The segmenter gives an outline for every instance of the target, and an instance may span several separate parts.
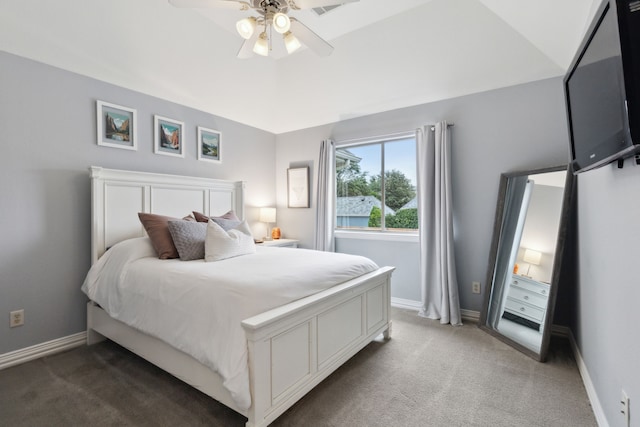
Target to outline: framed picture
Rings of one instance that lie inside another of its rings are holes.
[[[184,123],[182,122],[156,115],[154,115],[154,153],[185,158],[185,149],[183,141],[183,135]]]
[[[137,115],[136,110],[130,108],[109,103],[97,100],[96,104],[97,120],[97,145],[132,150],[137,150],[137,140],[136,136],[137,128]]]
[[[293,208],[307,208],[310,206],[309,185],[309,167],[302,167],[300,168],[288,168],[287,173],[288,207]]]
[[[198,126],[197,129],[198,159],[199,160],[208,161],[210,162],[221,163],[221,133],[217,131]]]

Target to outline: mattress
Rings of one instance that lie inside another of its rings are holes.
[[[92,266],[82,286],[82,290],[90,299],[98,304],[112,317],[134,328],[157,338],[190,355],[219,374],[238,407],[246,410],[251,404],[249,382],[247,342],[240,321],[263,312],[324,290],[377,269],[377,265],[367,258],[359,256],[290,248],[258,247],[256,253],[215,262],[170,260],[158,260],[148,237],[125,240],[113,246]]]

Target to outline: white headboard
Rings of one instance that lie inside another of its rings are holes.
[[[207,215],[221,215],[232,209],[240,219],[244,219],[244,182],[172,175],[108,169],[92,166],[90,172],[92,187],[92,235],[92,264],[112,245],[125,239],[144,236],[145,232],[138,218],[138,212],[153,213],[181,218],[196,210]]]

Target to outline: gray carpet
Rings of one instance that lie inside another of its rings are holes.
[[[521,354],[480,330],[472,322],[460,327],[443,326],[436,321],[420,318],[413,312],[393,309],[393,337],[389,342],[374,341],[313,390],[271,425],[278,426],[564,426],[597,426],[568,341],[553,337],[548,363],[541,364]],[[0,426],[243,426],[245,418],[111,342],[104,342],[91,347],[82,347],[0,371]]]

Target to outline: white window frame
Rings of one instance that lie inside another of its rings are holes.
[[[352,147],[381,144],[381,202],[382,206],[381,213],[381,230],[351,230],[337,227],[337,209],[334,208],[334,237],[348,239],[373,240],[399,241],[408,242],[419,242],[418,233],[419,229],[403,232],[389,231],[386,228],[384,208],[385,204],[385,143],[406,139],[412,139],[417,143],[415,132],[404,132],[394,134],[362,138],[340,141],[336,141],[334,148],[334,160],[335,158],[335,151]],[[334,166],[334,187],[337,180],[337,172]],[[334,196],[334,206],[337,206],[337,187]],[[417,169],[417,145],[416,146],[416,171]],[[416,188],[418,184],[416,181]]]

